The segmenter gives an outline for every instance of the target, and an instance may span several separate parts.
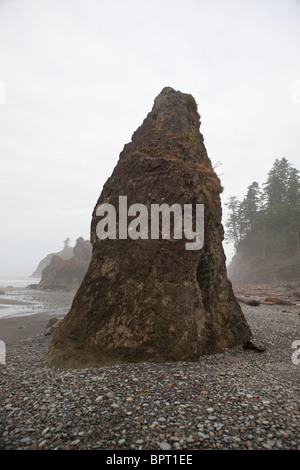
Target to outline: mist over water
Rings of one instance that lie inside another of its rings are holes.
[[[33,278],[17,276],[8,276],[2,275],[0,278],[0,319],[5,318],[18,316],[31,315],[43,311],[44,307],[42,303],[33,300],[30,295],[31,291],[24,289],[31,284],[38,284],[41,278]]]
[[[22,276],[10,276],[0,275],[0,288],[11,287],[24,288],[31,284],[38,284],[40,280],[40,278],[34,278]]]

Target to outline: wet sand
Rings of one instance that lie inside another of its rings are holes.
[[[54,316],[46,312],[44,313],[36,314],[19,317],[11,317],[0,319],[0,339],[4,341],[8,345],[16,343],[21,340],[28,339],[41,334],[44,332],[49,319]]]
[[[50,318],[63,318],[66,313],[70,310],[74,296],[76,292],[50,291],[40,291],[23,288],[10,288],[5,290],[5,295],[0,295],[0,340],[4,341],[7,345],[16,343],[21,340],[30,338],[44,333],[47,324]]]

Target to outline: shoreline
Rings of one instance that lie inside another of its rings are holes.
[[[31,289],[27,287],[6,287],[4,292],[0,296],[0,340],[4,341],[7,345],[18,343],[20,340],[33,338],[44,333],[49,319],[54,318],[62,318],[67,314],[71,307],[76,291],[67,291],[41,290]],[[263,284],[239,286],[233,286],[235,295],[246,294],[251,296],[255,295],[263,301],[262,292],[266,295],[274,294],[282,295],[287,299],[293,300],[291,294],[295,288],[300,287],[300,283],[286,287],[286,283],[271,284]],[[283,305],[272,305],[274,312],[278,311],[282,311],[290,307],[300,315],[300,307],[297,302],[292,305],[287,307]],[[7,311],[7,315],[3,315],[5,308]],[[257,307],[251,307],[251,309],[257,309]],[[259,306],[262,308],[264,302]]]
[[[13,345],[23,340],[28,339],[34,339],[35,336],[38,336],[44,333],[47,324],[50,318],[63,318],[59,315],[55,315],[51,312],[44,312],[42,313],[36,313],[29,315],[23,315],[0,318],[0,340],[4,341],[8,345]]]
[[[44,333],[47,324],[50,318],[63,318],[68,311],[70,310],[76,291],[67,292],[67,291],[41,291],[24,288],[11,288],[6,290],[5,294],[0,296],[0,315],[6,309],[7,315],[0,316],[0,339],[8,345],[15,344],[24,339],[30,339],[36,336]]]

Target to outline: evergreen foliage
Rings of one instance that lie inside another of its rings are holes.
[[[231,197],[226,204],[229,210],[229,214],[227,222],[227,240],[233,242],[236,252],[228,271],[232,281],[248,282],[278,280],[300,280],[300,178],[299,171],[290,164],[287,159],[283,158],[275,161],[267,176],[266,182],[260,187],[257,182],[253,182],[248,188],[246,196],[241,202],[235,197]]]

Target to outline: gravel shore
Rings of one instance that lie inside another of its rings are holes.
[[[243,310],[256,339],[267,347],[264,353],[237,347],[226,351],[222,354],[201,357],[197,363],[165,363],[161,364],[145,363],[62,371],[48,368],[43,361],[51,338],[42,334],[6,344],[6,365],[0,366],[1,388],[0,449],[67,450],[79,449],[118,450],[200,450],[204,449],[243,450],[300,450],[300,364],[293,364],[292,355],[296,350],[292,348],[292,343],[300,338],[300,323],[299,306],[275,306],[261,305],[257,307],[242,305]]]

